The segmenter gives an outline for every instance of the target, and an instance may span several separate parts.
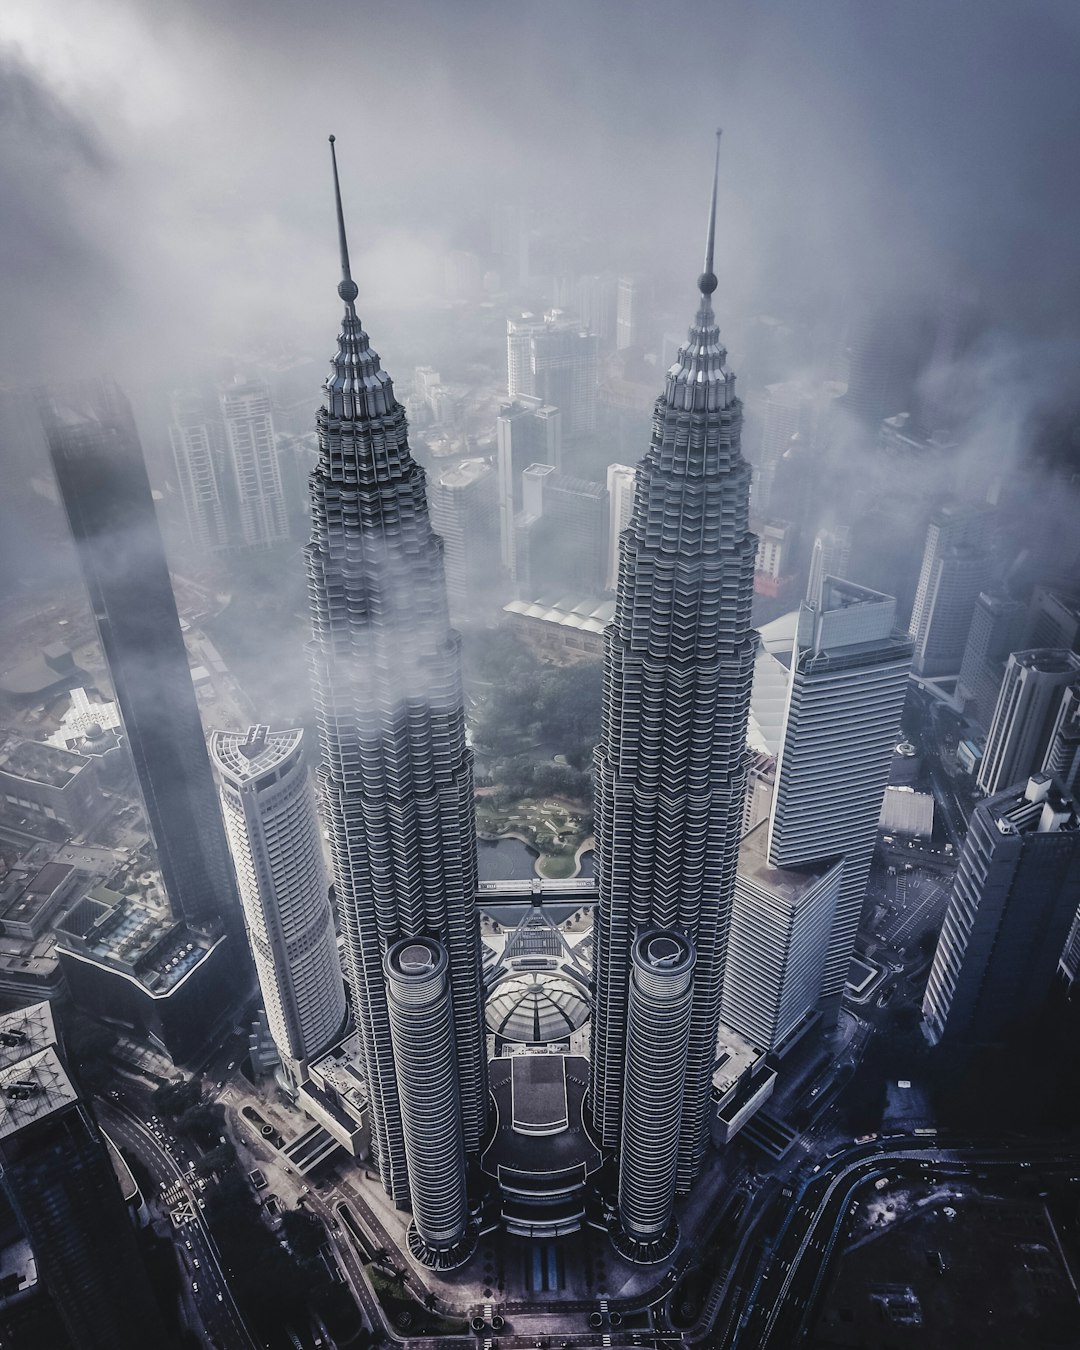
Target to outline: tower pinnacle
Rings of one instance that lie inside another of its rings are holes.
[[[720,142],[722,134],[722,130],[717,128],[714,173],[708,222],[704,269],[698,280],[698,287],[703,296],[709,296],[716,290],[718,282],[713,269],[718,180]]]
[[[354,312],[353,307],[358,294],[358,288],[351,275],[346,233],[342,205],[335,146],[335,137],[332,133],[329,137],[332,159],[340,253],[343,280],[338,285],[338,294],[346,304],[350,312]]]

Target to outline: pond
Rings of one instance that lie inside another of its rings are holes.
[[[580,871],[578,875],[583,878],[588,878],[590,879],[594,877],[594,854],[592,848],[581,855],[580,862]]]
[[[515,839],[485,840],[478,839],[478,877],[480,881],[491,881],[510,880],[521,881],[533,879],[536,875],[534,865],[537,853],[522,841]]]

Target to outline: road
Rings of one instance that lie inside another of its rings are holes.
[[[194,1306],[205,1329],[208,1344],[221,1350],[259,1350],[259,1344],[251,1334],[232,1296],[215,1244],[197,1203],[201,1192],[189,1185],[178,1161],[187,1161],[183,1148],[178,1142],[175,1159],[159,1141],[136,1112],[123,1102],[99,1099],[95,1103],[95,1113],[116,1145],[137,1157],[162,1192],[178,1186],[178,1204],[187,1199],[193,1218],[172,1232],[187,1287],[185,1302]],[[177,1208],[162,1199],[162,1208]]]
[[[728,1350],[788,1350],[797,1344],[810,1322],[836,1245],[844,1229],[853,1196],[879,1177],[919,1179],[929,1171],[964,1171],[992,1167],[1016,1169],[1029,1157],[1038,1161],[1043,1170],[1060,1167],[1074,1172],[1080,1159],[1075,1148],[1040,1157],[1038,1148],[1023,1156],[1007,1149],[966,1144],[944,1149],[922,1138],[888,1141],[886,1152],[878,1144],[849,1149],[783,1194],[755,1208],[728,1273],[708,1303],[694,1338],[706,1335],[715,1324],[712,1341]]]

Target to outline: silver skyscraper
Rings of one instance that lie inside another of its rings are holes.
[[[398,1204],[411,1198],[416,1216],[432,1209],[408,1163],[415,1145],[404,1122],[395,1047],[406,1043],[399,1010],[392,1040],[384,956],[402,938],[429,937],[445,948],[450,1017],[444,1024],[454,1046],[431,1046],[433,1058],[451,1052],[457,1075],[457,1104],[442,1116],[452,1137],[424,1142],[454,1168],[459,1134],[466,1152],[476,1152],[483,1133],[487,1102],[476,889],[476,855],[471,754],[466,745],[459,637],[449,626],[442,543],[429,524],[423,471],[410,456],[405,414],[357,315],[334,162],[343,279],[338,289],[346,309],[317,424],[321,458],[311,476],[312,536],[307,552],[313,635],[309,652],[322,755],[318,776],[329,830],[337,901],[344,931],[346,969],[365,1053],[374,1151],[384,1186]],[[443,1230],[431,1262],[441,1265],[460,1238]]]
[[[637,1149],[652,1149],[656,1171],[685,1192],[697,1171],[706,1140],[725,950],[739,846],[746,773],[746,734],[754,656],[750,620],[756,541],[749,531],[750,467],[739,452],[742,412],[712,309],[716,187],[715,177],[698,314],[656,403],[650,447],[639,465],[632,518],[622,537],[616,614],[607,632],[602,732],[596,754],[599,903],[596,931],[596,981],[591,1098],[594,1122],[604,1144],[620,1150],[620,1174],[635,1177],[645,1159],[627,1155]],[[680,1117],[678,1131],[625,1132],[624,1082],[629,1060],[639,1075],[645,1046],[627,1046],[634,943],[653,927],[672,930],[695,951],[684,1087],[670,1096],[662,1109]],[[635,1238],[634,1215],[624,1213],[622,1224]],[[666,1153],[673,1149],[678,1164],[668,1173]]]

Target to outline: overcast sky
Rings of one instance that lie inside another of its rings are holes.
[[[1047,336],[1073,327],[1080,284],[1080,7],[1072,0],[782,0],[641,3],[637,0],[259,0],[63,0],[4,0],[0,15],[0,369],[4,379],[110,366],[120,381],[134,382],[214,349],[240,349],[262,333],[333,334],[338,311],[326,134],[336,132],[362,309],[419,306],[440,288],[440,254],[491,201],[523,198],[574,232],[603,240],[615,265],[651,259],[686,277],[689,311],[701,249],[714,126],[725,127],[719,234],[721,289],[739,305],[779,308],[875,286],[926,293],[945,285],[974,286],[998,323]]]

